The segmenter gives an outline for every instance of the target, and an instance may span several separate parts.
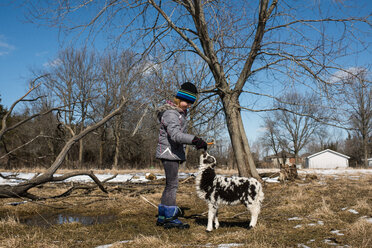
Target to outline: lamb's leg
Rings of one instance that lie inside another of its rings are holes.
[[[218,229],[219,228],[218,213],[218,207],[217,205],[216,212],[214,220],[215,229]]]
[[[215,218],[217,210],[216,206],[211,203],[208,204],[209,209],[208,214],[208,223],[206,231],[210,232],[211,230],[212,232],[213,226],[213,221]]]
[[[251,228],[255,227],[255,226],[257,222],[258,216],[260,212],[260,203],[258,201],[254,201],[252,204],[247,206],[251,214],[251,220],[249,226]]]

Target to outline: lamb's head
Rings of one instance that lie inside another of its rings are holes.
[[[203,152],[200,157],[199,168],[199,169],[203,170],[207,168],[214,168],[216,165],[216,161],[215,157],[214,157],[210,155],[207,152]]]

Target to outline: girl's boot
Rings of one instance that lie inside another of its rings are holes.
[[[159,204],[158,207],[158,217],[156,223],[157,226],[163,226],[165,221],[165,205],[161,204]]]
[[[178,218],[181,214],[181,210],[176,206],[164,206],[165,208],[165,219],[164,228],[167,229],[175,228],[182,229],[186,229],[190,227],[189,224],[182,223]]]

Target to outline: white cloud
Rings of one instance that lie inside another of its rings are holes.
[[[357,67],[350,67],[350,68],[343,70],[339,70],[337,71],[330,77],[329,82],[332,83],[336,83],[349,77],[353,75],[358,75],[360,72],[365,70],[365,68]]]
[[[15,46],[11,45],[12,44],[7,43],[6,38],[4,35],[0,35],[0,56],[6,55],[10,53],[11,51],[15,49]]]
[[[45,56],[50,52],[46,51],[41,51],[43,52],[39,52],[35,53],[35,56],[40,57]]]
[[[62,61],[59,59],[55,59],[55,60],[44,63],[43,66],[47,68],[54,67],[56,67],[62,64]]]
[[[156,71],[158,71],[160,66],[157,64],[150,61],[147,61],[145,65],[143,65],[143,69],[142,70],[143,74],[147,75],[146,76],[151,74],[152,73]]]
[[[268,129],[264,127],[263,127],[256,129],[256,132],[261,133],[263,133],[267,131]]]

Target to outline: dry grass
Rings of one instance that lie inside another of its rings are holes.
[[[362,175],[357,181],[348,177],[323,177],[319,179],[306,181],[302,180],[286,184],[266,184],[264,188],[265,200],[257,225],[254,229],[247,230],[250,216],[246,213],[236,216],[236,214],[245,212],[244,206],[223,207],[220,211],[219,216],[221,227],[209,234],[205,232],[207,217],[200,215],[207,211],[206,203],[196,197],[194,179],[182,184],[179,189],[178,200],[180,206],[187,208],[184,220],[192,226],[189,230],[166,230],[155,225],[157,209],[137,195],[129,198],[127,189],[148,188],[142,195],[152,203],[158,204],[164,184],[162,180],[145,184],[108,184],[107,188],[111,192],[107,195],[97,190],[91,192],[79,191],[67,198],[34,202],[13,206],[6,204],[20,199],[0,199],[0,247],[96,247],[100,245],[114,244],[110,247],[202,247],[208,245],[215,247],[220,244],[238,244],[242,247],[264,248],[273,247],[297,247],[301,244],[311,247],[331,247],[324,240],[328,239],[339,247],[372,247],[372,224],[360,217],[367,216],[372,218],[372,176]],[[43,216],[48,223],[48,216],[62,213],[87,216],[108,215],[116,215],[115,220],[99,224],[85,225],[78,222],[39,226],[22,224],[22,220],[31,216]],[[61,184],[48,184],[41,188],[35,188],[33,193],[54,195],[61,192],[71,185]],[[356,210],[357,214],[347,210]]]

